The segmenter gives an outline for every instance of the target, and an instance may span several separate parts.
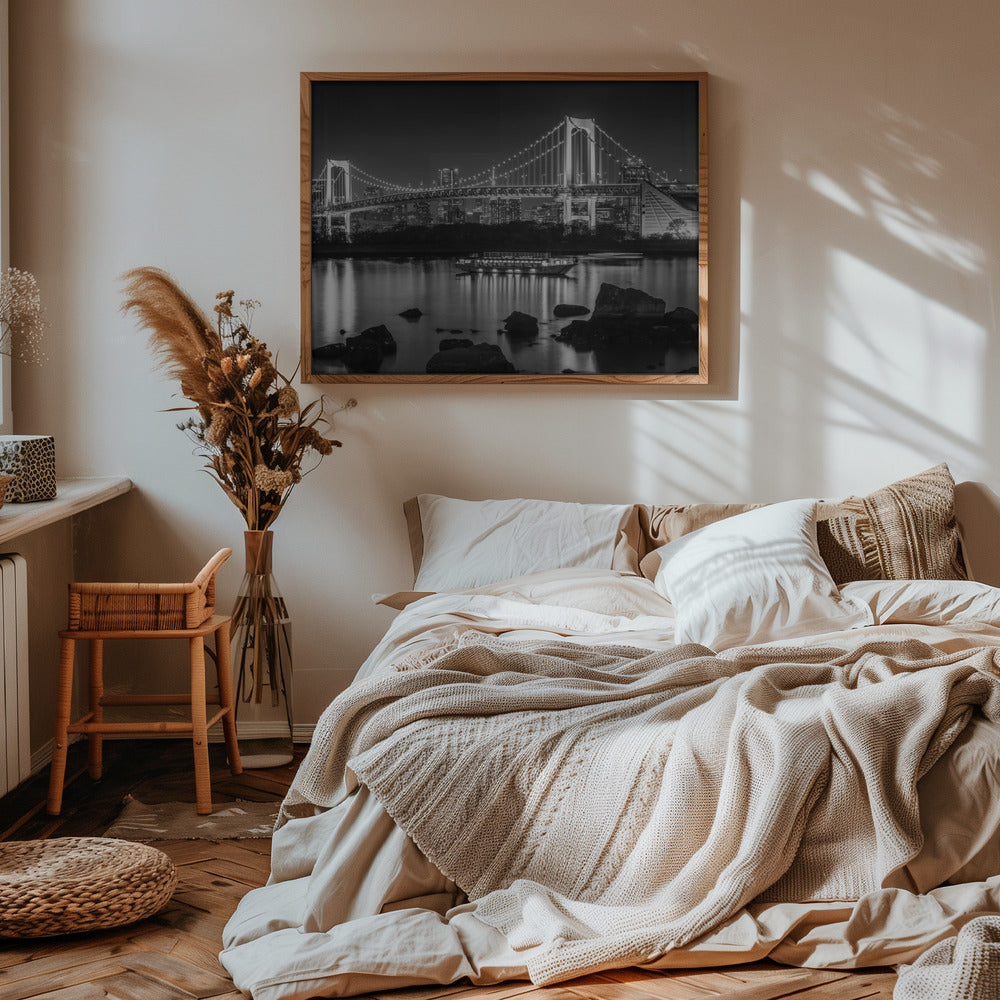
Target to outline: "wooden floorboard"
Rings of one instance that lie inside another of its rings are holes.
[[[178,868],[179,886],[168,906],[156,916],[127,927],[58,938],[15,941],[0,939],[0,1000],[238,1000],[242,997],[218,960],[222,930],[245,891],[265,883],[269,872],[270,840],[178,841],[156,842]],[[897,976],[887,969],[856,972],[802,970],[765,962],[721,968],[656,972],[638,969],[612,970],[541,989],[519,980],[482,988],[462,984],[371,993],[373,1000],[616,1000],[708,1000],[713,997],[758,1000],[890,1000]],[[63,815],[56,818],[45,815],[46,771],[0,800],[0,840],[99,835],[115,820],[126,794],[147,802],[195,802],[189,747],[182,741],[133,741],[107,744],[107,764],[103,780],[94,783],[87,774],[82,744],[72,747]],[[285,794],[297,765],[233,777],[227,770],[222,746],[211,747],[213,800],[217,804],[235,800],[277,801]]]

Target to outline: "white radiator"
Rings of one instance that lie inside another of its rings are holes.
[[[5,794],[30,775],[30,756],[28,670],[27,574],[25,559],[18,553],[0,555],[0,699],[0,795]]]

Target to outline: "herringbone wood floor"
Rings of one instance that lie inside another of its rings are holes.
[[[237,841],[166,841],[155,844],[171,856],[179,870],[180,884],[169,906],[155,917],[118,930],[26,942],[0,941],[0,1000],[104,1000],[236,1000],[241,996],[218,961],[222,927],[247,889],[263,884],[269,872],[270,840]],[[742,1000],[864,1000],[891,997],[896,975],[886,970],[847,973],[788,969],[767,961],[721,969],[658,973],[627,969],[587,976],[549,988],[536,988],[522,981],[481,988],[461,984],[378,993],[379,1000],[506,1000],[703,1000],[720,996]],[[88,778],[77,746],[62,818],[44,816],[44,794],[47,777],[44,773],[0,801],[0,840],[100,834],[113,819],[126,792],[144,801],[195,801],[189,756],[183,741],[144,741],[109,747],[105,777],[96,785]],[[233,779],[226,770],[221,749],[213,746],[213,796],[216,803],[234,799],[280,799],[294,772],[294,767],[254,772]]]

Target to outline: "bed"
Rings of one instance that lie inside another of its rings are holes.
[[[769,505],[615,506],[516,500],[474,502],[424,495],[406,506],[416,576],[412,590],[380,598],[400,612],[349,688],[326,709],[275,827],[270,882],[245,896],[225,930],[222,960],[238,987],[260,1000],[352,995],[402,986],[525,979],[544,985],[603,969],[723,966],[761,959],[819,969],[911,964],[977,917],[1000,911],[1000,589],[969,579],[971,545],[961,543],[952,476],[943,465],[868,495],[834,502],[799,499]]]

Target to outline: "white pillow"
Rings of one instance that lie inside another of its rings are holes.
[[[435,591],[473,588],[543,570],[574,567],[611,570],[618,539],[634,507],[630,505],[599,505],[525,499],[470,501],[425,494],[417,497],[422,547],[414,591]]]
[[[715,650],[867,625],[873,623],[869,605],[842,597],[818,550],[815,521],[817,500],[803,499],[769,505],[714,523],[682,537],[660,548],[661,560],[653,585],[675,605],[677,642],[698,642]]]

